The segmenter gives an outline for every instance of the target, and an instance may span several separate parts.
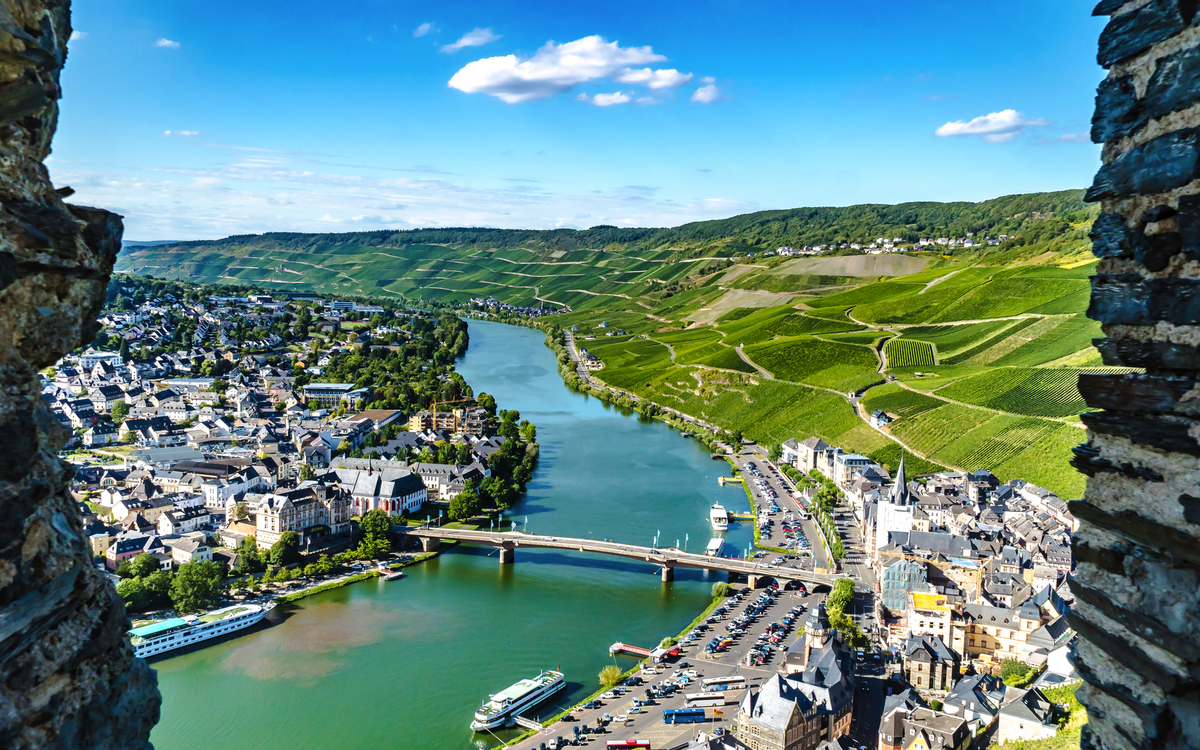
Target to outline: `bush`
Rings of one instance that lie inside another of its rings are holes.
[[[1037,669],[1015,660],[1004,660],[1001,664],[1001,670],[1000,675],[1005,684],[1012,687],[1023,687],[1029,684],[1037,674]]]
[[[724,598],[730,595],[731,587],[727,582],[719,581],[712,585],[712,594],[713,598]]]

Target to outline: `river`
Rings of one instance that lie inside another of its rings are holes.
[[[364,750],[417,747],[427,750],[460,750],[498,745],[497,739],[472,734],[467,723],[485,696],[546,668],[562,669],[570,684],[553,702],[564,706],[594,691],[600,669],[613,662],[607,647],[618,640],[649,647],[684,627],[709,601],[711,585],[725,575],[679,569],[674,583],[662,583],[652,566],[622,559],[552,551],[518,550],[514,565],[499,566],[494,550],[461,547],[407,570],[403,580],[362,582],[301,600],[273,626],[153,663],[163,697],[162,718],[150,737],[157,750],[190,750],[201,745],[229,750]],[[476,391],[493,394],[501,408],[515,409],[537,426],[541,458],[527,494],[511,515],[531,532],[614,539],[648,546],[659,531],[664,547],[688,537],[688,549],[701,551],[711,536],[706,514],[713,501],[740,512],[750,509],[741,486],[718,487],[717,476],[729,474],[728,464],[712,461],[704,447],[660,423],[644,421],[565,387],[540,331],[470,320],[470,348],[456,367]],[[732,524],[727,537],[731,547],[743,550],[753,540],[749,524]]]

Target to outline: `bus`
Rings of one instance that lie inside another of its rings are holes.
[[[740,675],[731,675],[723,677],[717,677],[704,679],[701,683],[704,690],[708,691],[721,690],[734,690],[746,688],[747,683],[745,677]]]
[[[629,739],[625,740],[608,740],[605,747],[609,749],[617,748],[624,749],[628,748],[649,750],[651,747],[651,742],[644,740]]]
[[[696,708],[719,707],[724,706],[726,702],[724,694],[720,692],[707,692],[705,693],[693,694],[685,695],[686,706],[689,708]]]
[[[668,724],[691,723],[703,722],[706,718],[704,708],[685,708],[681,709],[664,709],[664,723]]]

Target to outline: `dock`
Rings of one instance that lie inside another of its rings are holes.
[[[755,521],[756,517],[753,513],[745,512],[729,512],[728,516],[730,520],[739,521]]]
[[[625,653],[643,657],[648,657],[652,654],[650,649],[634,646],[620,642],[611,645],[609,650],[610,654]]]
[[[727,484],[742,484],[742,478],[738,477],[726,477],[722,476],[718,477],[719,485],[723,486]]]

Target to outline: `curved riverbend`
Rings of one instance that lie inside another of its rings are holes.
[[[493,549],[460,547],[429,562],[407,568],[405,578],[391,582],[372,580],[298,601],[276,626],[154,663],[164,698],[162,717],[151,738],[158,750],[186,750],[200,742],[227,750],[350,750],[401,747],[454,750],[499,744],[493,738],[473,735],[466,725],[485,696],[547,667],[563,670],[570,685],[554,702],[564,706],[592,692],[601,667],[613,663],[606,647],[617,640],[648,646],[679,631],[707,604],[712,583],[724,576],[680,569],[673,584],[663,584],[650,565],[579,553],[519,550],[515,565],[500,566]],[[554,358],[537,330],[471,320],[471,346],[457,368],[476,391],[494,394],[501,408],[516,408],[537,426],[541,450],[538,469],[513,517],[538,533],[604,538],[648,545],[659,530],[663,546],[689,535],[689,549],[701,550],[711,535],[706,511],[717,500],[731,510],[749,510],[740,486],[719,488],[716,477],[728,474],[728,464],[712,461],[702,446],[660,423],[642,421],[563,386]],[[726,539],[739,550],[753,539],[749,525],[733,524]]]

